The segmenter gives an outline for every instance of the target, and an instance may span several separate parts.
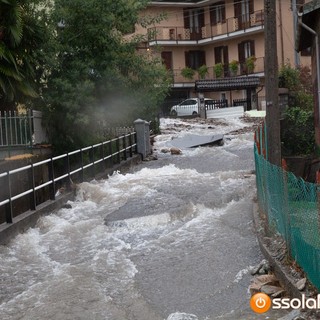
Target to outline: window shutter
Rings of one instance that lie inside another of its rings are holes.
[[[226,66],[229,62],[228,51],[228,46],[224,46],[223,49],[223,54],[224,58],[223,56],[224,63]]]
[[[225,23],[226,19],[226,13],[225,6],[225,2],[223,2],[222,4],[221,2],[222,17],[222,22]]]
[[[250,42],[249,40],[250,46],[250,52],[252,56],[255,56],[255,44],[253,40],[251,40]]]
[[[199,67],[203,65],[206,65],[206,58],[205,51],[199,51]]]
[[[221,47],[215,47],[214,50],[215,60],[215,64],[220,63],[222,62],[221,51]]]
[[[217,24],[216,15],[216,7],[214,6],[210,6],[210,21],[212,26]]]
[[[249,0],[249,12],[250,14],[254,13],[254,1],[253,0]]]
[[[237,19],[240,15],[241,17],[241,2],[240,4],[239,0],[234,0],[234,15]]]
[[[187,67],[191,67],[190,62],[190,55],[189,51],[186,51],[185,54],[185,66]]]
[[[238,50],[239,62],[241,63],[245,62],[244,44],[243,42],[242,42],[238,44]]]
[[[204,18],[204,9],[200,9],[199,12],[199,24],[200,28],[204,27],[205,23]]]
[[[190,28],[190,23],[189,16],[190,18],[190,13],[188,9],[184,9],[183,13],[184,15],[184,28],[186,28],[186,29]]]

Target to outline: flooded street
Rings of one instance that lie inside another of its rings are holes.
[[[68,319],[153,320],[267,319],[280,319],[284,312],[255,315],[249,307],[250,270],[263,259],[254,233],[252,221],[252,199],[256,196],[253,153],[253,134],[249,129],[235,135],[229,133],[252,125],[238,119],[207,124],[161,119],[162,135],[157,137],[154,148],[159,160],[146,162],[135,167],[127,174],[116,173],[106,180],[80,184],[76,200],[71,203],[72,209],[64,209],[40,219],[36,227],[18,236],[7,246],[0,247],[0,320]],[[161,149],[170,147],[173,138],[185,136],[191,134],[225,134],[225,144],[219,147],[203,147],[183,150],[181,155],[160,152]]]

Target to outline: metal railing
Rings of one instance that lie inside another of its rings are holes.
[[[58,188],[62,186],[69,188],[73,182],[77,183],[85,181],[88,178],[94,178],[97,172],[102,172],[108,168],[112,168],[116,164],[131,157],[137,152],[136,133],[134,132],[97,144],[70,152],[38,162],[5,172],[0,173],[0,183],[2,191],[0,194],[0,223],[12,223],[14,217],[21,213],[14,209],[14,202],[28,196],[29,210],[35,210],[39,204],[49,200],[55,200]],[[41,172],[41,178],[36,179],[36,174]],[[14,183],[18,188],[12,187]]]
[[[33,116],[30,110],[27,114],[19,115],[16,111],[8,112],[4,111],[3,113],[0,113],[0,147],[21,146],[32,146],[32,136],[33,132],[32,123]]]
[[[189,28],[173,26],[157,27],[148,28],[149,42],[156,41],[174,41],[178,43],[181,41],[183,42],[188,41],[198,41],[206,39],[213,39],[218,36],[225,35],[230,35],[233,33],[237,34],[237,31],[242,31],[264,26],[264,10],[258,10],[251,14],[247,15],[242,15],[235,17],[231,17],[220,23],[213,25],[210,23],[203,26],[204,27]]]
[[[224,65],[224,70],[223,75],[219,78],[228,77],[232,77],[251,74],[263,73],[264,71],[264,57],[260,57],[256,58],[254,69],[248,72],[247,72],[245,67],[246,63],[244,62],[239,64],[237,72],[231,72],[228,64]],[[174,83],[192,83],[197,80],[201,80],[200,76],[196,70],[194,76],[190,79],[188,79],[182,76],[181,72],[182,72],[183,68],[178,68],[180,69],[175,69],[171,70],[171,73]],[[205,76],[204,79],[217,79],[217,78],[214,71],[214,66],[208,66],[208,72]]]

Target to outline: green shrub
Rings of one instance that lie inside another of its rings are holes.
[[[195,70],[189,67],[186,67],[181,70],[181,75],[185,78],[191,80],[192,80],[195,74]]]
[[[315,146],[314,117],[313,111],[308,110],[304,110],[298,107],[290,107],[286,110],[284,119],[281,126],[281,138],[283,150],[282,151],[284,155],[289,156],[305,155],[312,154],[314,151]]]
[[[205,79],[205,78],[208,73],[208,67],[205,65],[203,65],[199,67],[197,71],[198,71],[199,77],[201,79]]]
[[[218,63],[212,68],[214,68],[214,72],[216,76],[216,78],[218,78],[222,77],[224,70],[223,64],[222,63]]]

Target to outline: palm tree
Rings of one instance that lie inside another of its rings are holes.
[[[32,56],[30,50],[34,47],[33,43],[36,41],[32,38],[39,39],[36,35],[37,31],[36,22],[28,13],[28,6],[27,1],[20,0],[0,0],[0,10],[1,14],[0,19],[0,110],[14,109],[18,102],[22,102],[27,97],[37,97],[34,84],[35,67],[32,62]]]

